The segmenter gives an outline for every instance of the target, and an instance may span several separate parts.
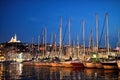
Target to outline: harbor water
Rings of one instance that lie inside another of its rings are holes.
[[[49,67],[33,66],[24,66],[20,63],[15,63],[5,64],[1,63],[0,66],[0,80],[120,80],[120,70],[109,70],[99,69],[95,69],[79,68],[72,68],[56,67]]]

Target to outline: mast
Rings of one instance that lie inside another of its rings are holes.
[[[89,40],[89,50],[92,46],[93,48],[92,41],[92,31],[91,29]]]
[[[75,53],[74,49],[74,45],[75,43],[73,39],[72,42],[72,52],[71,56],[75,58],[75,56],[74,51]]]
[[[46,37],[45,34],[46,36],[46,29],[44,27],[42,35],[43,37],[43,59],[45,55],[46,45],[45,46],[46,43],[46,39],[45,41]]]
[[[59,52],[60,50],[60,59],[62,56],[62,52],[61,54],[62,48],[62,16],[60,16],[60,43],[59,41],[60,48]]]
[[[79,58],[79,35],[77,35],[77,43],[78,47],[77,58]]]
[[[68,17],[68,43],[69,47],[71,44],[70,33],[70,17]]]
[[[57,52],[56,49],[57,45],[56,47],[56,34],[54,34],[54,42],[55,50],[55,56],[57,54],[58,55],[56,52]]]
[[[43,49],[42,47],[43,51],[43,59],[44,57],[44,30],[43,28],[42,36],[43,40],[42,38],[43,45]]]
[[[34,51],[34,37],[32,37],[32,55]]]
[[[40,38],[40,34],[38,37],[38,51],[36,53],[36,57],[37,57],[40,50],[40,46],[39,48],[40,44],[39,46]]]
[[[106,35],[107,47],[107,52],[109,55],[109,40],[108,27],[108,13],[105,14],[106,18]]]
[[[71,57],[71,42],[70,29],[70,17],[68,17],[68,45],[67,50],[68,48],[67,56],[68,58],[68,56]]]
[[[17,38],[16,33],[14,37],[15,43],[17,40]]]
[[[97,52],[98,50],[98,14],[96,12],[96,42]]]
[[[90,34],[89,41],[89,45],[88,46],[90,50],[91,47],[91,36]]]
[[[54,43],[54,34],[55,33],[51,32],[50,36],[49,40],[50,38],[50,45],[53,45]]]
[[[39,48],[40,38],[40,34],[38,37],[38,52],[40,48],[40,46]]]
[[[84,32],[84,25],[85,23],[83,19],[82,22],[82,26],[83,32],[82,30],[83,34],[83,44],[84,54],[85,52],[85,43]]]
[[[118,48],[120,45],[120,33],[118,29]]]
[[[47,50],[47,28],[45,26],[45,53]]]

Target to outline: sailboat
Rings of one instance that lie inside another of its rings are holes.
[[[96,40],[97,46],[96,44],[97,50],[97,55],[98,53],[98,14],[96,14]],[[97,59],[99,59],[96,63],[96,66],[99,70],[99,68],[103,68],[103,67],[102,63],[101,63],[99,58]]]
[[[88,68],[96,68],[96,62],[92,59],[93,57],[89,55],[89,57],[85,62],[85,67]],[[90,52],[89,53],[93,55],[93,51],[91,53],[91,49],[92,50],[94,49],[92,49],[94,47],[92,46],[92,48],[91,48],[91,46],[90,46],[93,42],[92,37],[92,35],[91,36],[90,34],[89,45]],[[92,32],[91,30],[91,35],[92,33]]]
[[[96,68],[96,63],[90,60],[91,58],[90,54],[88,59],[84,61],[84,66],[87,68]],[[84,25],[83,27],[83,42],[84,46],[85,46],[84,35]],[[90,41],[92,44],[92,32],[91,30]],[[85,47],[84,48],[84,55],[85,53]]]
[[[59,42],[60,40],[59,45],[59,53],[58,57],[55,58],[57,59],[49,64],[53,67],[61,67],[65,66],[61,63],[60,59],[61,61],[63,56],[62,53],[62,16],[60,16],[60,38]]]
[[[69,57],[69,60],[65,61],[67,60],[61,62],[64,66],[65,67],[73,67],[71,68],[75,67],[73,68],[78,67],[84,67],[83,63],[78,59],[79,57],[78,58],[79,50],[79,41],[78,44],[78,51],[77,56],[76,54],[77,59],[73,60],[73,57],[71,53],[71,49],[73,48],[73,46],[71,47],[70,40],[71,42],[70,37],[70,18],[68,18],[68,43],[67,50],[68,48],[67,57]],[[77,36],[77,38],[78,38],[78,37]]]
[[[99,61],[99,57],[97,57],[98,56],[98,14],[96,14],[96,46],[94,46],[94,42],[92,37],[92,30],[91,30],[90,38],[89,38],[89,48],[91,53],[92,53],[92,56],[89,57],[85,63],[85,67],[87,67],[87,68],[103,68],[103,66],[102,63]],[[91,52],[91,49],[92,49],[92,52]],[[91,44],[92,46],[90,46]],[[91,47],[93,47],[91,48]]]
[[[77,52],[76,59],[74,60],[72,59],[70,63],[72,66],[72,67],[76,67],[83,68],[84,67],[84,63],[83,65],[82,61],[79,56],[80,52],[79,54],[79,35],[77,35]],[[68,25],[70,23],[69,21]],[[83,25],[84,27],[84,22]],[[70,27],[69,26],[69,28],[70,28]]]
[[[115,60],[109,60],[109,58],[108,56],[108,60],[103,62],[102,63],[102,64],[105,70],[106,69],[117,69],[117,61]],[[106,34],[107,46],[107,55],[109,55],[109,45],[108,32],[108,13],[106,13]]]

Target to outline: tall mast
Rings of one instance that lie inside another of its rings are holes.
[[[89,40],[89,50],[92,46],[93,48],[92,43],[92,31],[91,29]]]
[[[73,39],[72,41],[72,52],[71,56],[75,58],[74,49],[74,45],[75,43]]]
[[[70,17],[68,17],[68,43],[69,47],[71,44],[70,33]]]
[[[79,35],[77,35],[77,42],[78,48],[77,59],[79,56]]]
[[[118,29],[118,48],[120,45],[120,33]]]
[[[57,54],[56,51],[57,46],[56,45],[56,34],[54,34],[54,42],[55,50],[55,54]]]
[[[45,27],[44,36],[45,44],[44,42],[45,48],[45,55],[46,53],[47,48],[46,50],[47,39],[46,35],[47,37],[47,31]]]
[[[14,37],[15,41],[17,41],[17,38],[16,33]]]
[[[62,46],[62,16],[60,16],[60,49]]]
[[[107,47],[107,51],[109,55],[109,40],[108,27],[108,13],[105,14],[106,18],[106,35]]]
[[[39,50],[40,46],[39,48],[40,38],[40,34],[38,37],[38,52]]]
[[[83,42],[84,54],[85,52],[85,43],[84,32],[84,24],[85,24],[84,20],[82,20],[82,24],[83,34]]]
[[[42,44],[43,48],[43,59],[44,57],[44,28],[42,34],[42,38],[43,46]]]
[[[52,44],[53,46],[54,42],[54,35],[53,34],[55,33],[51,33],[50,36],[50,44]]]
[[[32,37],[32,55],[34,51],[34,37]]]
[[[61,51],[62,49],[62,16],[60,16],[60,43],[59,41],[60,45],[60,57],[62,57]]]
[[[46,43],[46,39],[45,41],[46,37],[45,34],[46,36],[46,29],[44,27],[42,35],[43,37],[43,59],[45,55],[46,45],[45,46]]]
[[[97,46],[97,52],[98,50],[98,14],[96,12],[96,45],[97,43],[96,48]]]

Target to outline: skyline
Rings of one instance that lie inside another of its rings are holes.
[[[72,39],[76,41],[77,37],[77,34],[79,34],[80,40],[80,44],[82,44],[82,19],[84,19],[85,23],[85,40],[88,45],[88,41],[90,34],[91,30],[93,30],[93,33],[94,41],[96,41],[95,32],[95,15],[97,12],[99,23],[98,21],[99,33],[99,40],[100,38],[100,37],[103,25],[105,26],[104,23],[105,14],[108,13],[108,19],[109,25],[108,23],[109,31],[109,41],[111,46],[114,47],[117,45],[118,37],[118,33],[116,32],[120,31],[120,4],[119,6],[120,2],[119,0],[79,0],[74,1],[70,0],[34,0],[36,1],[28,0],[1,0],[0,3],[0,35],[0,43],[4,42],[8,42],[14,34],[17,34],[19,40],[20,40],[23,42],[32,42],[32,38],[34,37],[34,42],[38,42],[37,40],[38,36],[42,34],[42,30],[45,26],[47,30],[47,41],[50,42],[50,38],[51,32],[56,33],[58,37],[59,36],[60,18],[61,15],[62,17],[62,22],[63,32],[62,34],[65,40],[64,43],[67,43],[67,33],[66,29],[68,20],[68,17],[70,17],[71,37],[71,41]],[[57,43],[59,43],[59,40],[57,40]]]

